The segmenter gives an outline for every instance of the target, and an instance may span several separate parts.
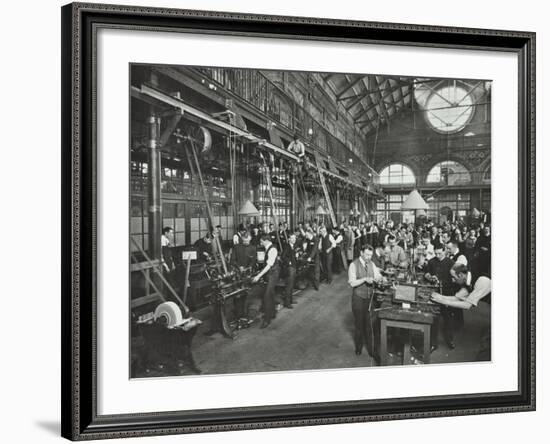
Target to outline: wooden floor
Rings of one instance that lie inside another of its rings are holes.
[[[203,334],[209,329],[210,310],[205,309],[195,315],[205,322],[199,329],[193,342],[193,352],[196,364],[204,374],[214,374],[361,367],[375,366],[374,360],[364,350],[362,355],[355,356],[353,341],[353,321],[351,309],[351,290],[347,283],[346,272],[334,277],[331,285],[322,285],[319,291],[307,289],[295,295],[296,304],[292,310],[284,308],[278,311],[277,316],[267,329],[259,329],[259,319],[247,329],[238,330],[235,339],[228,339],[217,333],[211,336]],[[465,312],[465,327],[456,334],[456,349],[449,350],[440,336],[439,348],[431,354],[431,363],[474,362],[478,350],[481,331],[488,326],[490,317],[489,306],[481,302],[478,308]],[[135,376],[140,377],[169,375],[171,371],[155,369]],[[255,314],[259,307],[259,296],[249,295],[250,313]],[[389,365],[402,365],[401,357],[396,354],[390,356]],[[177,375],[191,373],[185,368],[179,368]],[[413,364],[419,361],[411,361],[407,364]]]

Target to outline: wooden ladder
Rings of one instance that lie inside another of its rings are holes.
[[[282,245],[281,240],[279,234],[279,227],[278,216],[276,213],[276,207],[273,195],[273,190],[271,177],[271,173],[264,156],[261,152],[259,154],[262,159],[266,172],[265,176],[267,181],[269,194],[270,196],[273,220],[274,222],[277,239],[280,250],[280,255],[282,252]]]
[[[336,216],[334,212],[331,200],[322,170],[318,156],[316,154],[315,158],[321,184],[331,219],[333,227],[334,228],[338,229]],[[347,269],[347,258],[344,251],[342,247],[339,248],[341,255],[342,263],[345,269]]]

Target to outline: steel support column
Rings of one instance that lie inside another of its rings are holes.
[[[291,197],[290,220],[290,226],[291,230],[295,229],[297,225],[296,221],[297,205],[297,197],[296,195],[297,191],[296,180],[295,175],[292,175],[291,182]]]
[[[150,256],[153,260],[161,260],[162,256],[161,249],[161,240],[162,224],[161,213],[162,209],[161,196],[161,161],[159,140],[160,126],[160,118],[152,114],[147,118],[148,134],[148,174],[147,178],[148,206],[148,248]]]

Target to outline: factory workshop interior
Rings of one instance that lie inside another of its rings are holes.
[[[129,198],[130,370],[131,378],[454,363],[490,360],[491,168],[491,82],[486,80],[427,78],[380,74],[302,72],[212,67],[135,64],[130,65],[130,194]]]

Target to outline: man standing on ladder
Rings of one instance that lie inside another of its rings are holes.
[[[268,327],[275,316],[275,302],[274,298],[275,294],[275,287],[279,279],[280,272],[279,259],[279,254],[277,249],[273,244],[269,235],[264,234],[261,238],[261,244],[264,248],[266,252],[265,256],[266,260],[266,264],[262,271],[252,279],[252,283],[257,283],[265,274],[267,277],[267,284],[265,289],[262,303],[264,312],[263,321],[260,328],[264,328]]]

